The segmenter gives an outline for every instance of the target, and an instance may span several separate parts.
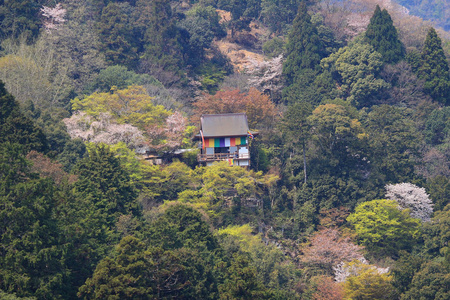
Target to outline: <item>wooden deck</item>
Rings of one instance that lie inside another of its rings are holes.
[[[198,154],[198,162],[219,161],[231,159],[238,160],[249,160],[250,158],[249,154],[247,153],[243,153],[238,155],[234,154],[224,153],[217,153],[213,154]]]

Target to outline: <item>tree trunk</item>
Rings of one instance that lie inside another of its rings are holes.
[[[303,162],[304,178],[304,183],[308,182],[307,181],[307,178],[306,163],[305,146],[305,142],[303,142]]]

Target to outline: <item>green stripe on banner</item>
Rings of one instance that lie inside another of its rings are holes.
[[[220,140],[222,139],[218,138],[209,138],[211,139],[206,139],[205,142],[206,147],[221,147]],[[236,147],[237,146],[240,145],[247,145],[247,137],[238,137],[234,138]],[[223,137],[222,140],[222,148],[224,145],[225,140]]]

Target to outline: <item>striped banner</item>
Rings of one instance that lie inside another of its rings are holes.
[[[245,137],[237,137],[233,138],[206,138],[204,139],[204,143],[205,147],[211,148],[214,147],[232,147],[242,145],[247,145],[247,138]]]

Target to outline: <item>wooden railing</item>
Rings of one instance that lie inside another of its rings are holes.
[[[249,159],[249,154],[247,153],[242,153],[238,155],[234,154],[226,153],[216,153],[214,154],[199,154],[198,157],[198,161],[202,162],[209,161],[216,161],[232,159]]]

